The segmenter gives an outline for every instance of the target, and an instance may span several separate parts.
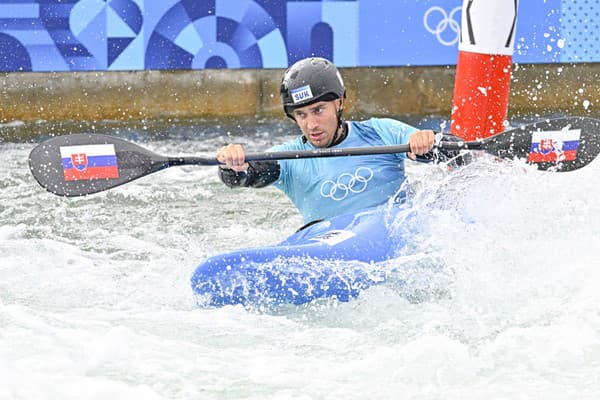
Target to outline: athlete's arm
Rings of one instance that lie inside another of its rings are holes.
[[[422,155],[417,156],[416,160],[423,162],[433,162],[437,163],[441,162],[448,163],[452,163],[459,166],[468,164],[471,160],[470,153],[464,153],[460,150],[451,150],[443,148],[443,142],[458,142],[463,140],[461,138],[453,135],[443,134],[439,142],[441,146],[437,147]]]
[[[277,180],[280,175],[280,167],[278,161],[250,161],[245,171],[236,171],[225,166],[220,166],[218,171],[219,177],[224,184],[229,187],[251,187],[258,188],[267,186]]]
[[[274,161],[260,161],[246,162],[244,148],[238,144],[230,144],[223,147],[217,152],[216,157],[218,161],[225,165],[219,166],[219,177],[227,186],[232,187],[242,186],[245,187],[264,187],[274,182],[279,178],[280,172],[280,168],[278,162]]]

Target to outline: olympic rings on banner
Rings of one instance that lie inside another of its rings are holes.
[[[441,7],[437,6],[433,6],[426,11],[423,18],[423,23],[426,30],[432,34],[435,35],[439,43],[445,46],[451,46],[457,43],[460,37],[460,22],[455,19],[455,15],[463,8],[461,6],[455,7],[449,14]],[[441,16],[441,19],[433,28],[429,18],[435,13]],[[452,40],[444,39],[441,35],[449,29],[454,33]]]

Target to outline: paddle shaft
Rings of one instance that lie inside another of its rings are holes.
[[[350,156],[361,156],[400,153],[407,153],[411,151],[409,144],[403,144],[401,145],[392,145],[365,147],[343,148],[329,148],[312,150],[245,153],[245,161],[269,161],[314,158],[320,158]],[[169,166],[191,165],[223,165],[216,158],[194,157],[169,157],[168,162]],[[452,150],[477,150],[483,148],[483,142],[446,142],[434,146],[439,149]]]
[[[406,144],[402,145],[379,146],[367,147],[343,148],[330,148],[299,151],[285,151],[271,152],[245,153],[245,161],[270,161],[295,159],[318,158],[348,156],[360,156],[397,153],[405,153],[410,152],[410,146]],[[168,162],[169,166],[188,165],[222,165],[216,158],[194,157],[169,157]]]

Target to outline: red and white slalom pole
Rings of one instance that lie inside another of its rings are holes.
[[[502,132],[507,115],[517,16],[518,0],[463,0],[459,54],[456,72],[451,124],[451,133],[469,141],[490,136]]]

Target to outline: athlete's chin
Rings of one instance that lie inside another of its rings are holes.
[[[320,135],[317,137],[308,136],[308,140],[314,147],[321,148],[327,147],[329,144],[330,143],[326,140]]]

